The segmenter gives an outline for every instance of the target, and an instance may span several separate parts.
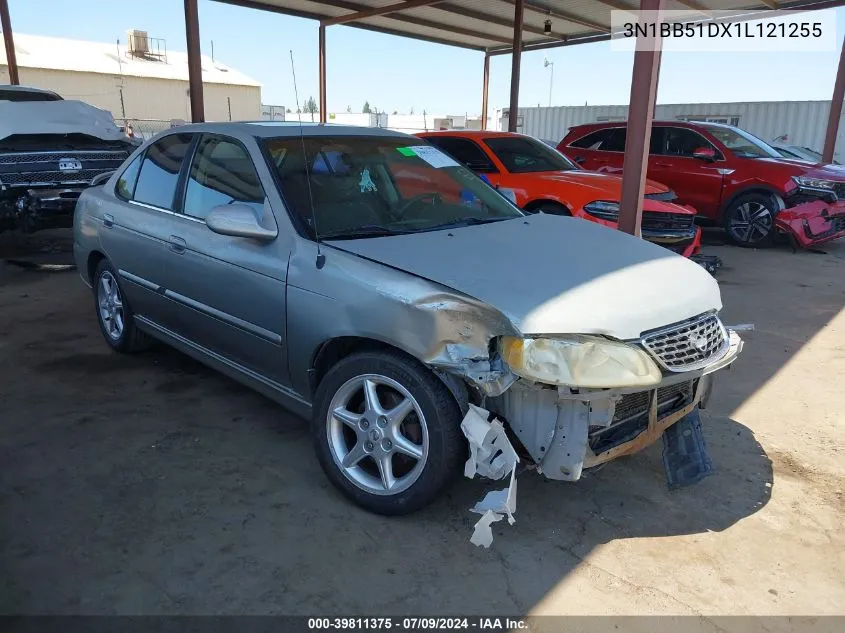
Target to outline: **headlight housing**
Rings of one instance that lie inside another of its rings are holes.
[[[514,373],[526,379],[549,384],[588,388],[641,387],[657,385],[662,379],[661,371],[645,351],[628,344],[585,335],[571,335],[564,338],[530,338],[502,337],[499,342],[499,351],[503,359]]]
[[[584,206],[584,210],[591,215],[604,220],[613,221],[617,221],[619,214],[619,206],[617,202],[603,201],[593,201]]]
[[[792,178],[799,186],[812,189],[817,189],[829,191],[833,191],[838,183],[830,180],[815,178],[800,176],[796,176]]]

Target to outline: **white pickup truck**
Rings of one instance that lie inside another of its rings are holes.
[[[15,229],[30,233],[45,228],[71,227],[76,200],[84,189],[105,180],[125,159],[134,148],[127,136],[120,131],[109,112],[79,101],[65,100],[55,92],[18,86],[0,85],[0,231]]]

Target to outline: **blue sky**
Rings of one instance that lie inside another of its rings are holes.
[[[327,30],[328,107],[330,111],[360,110],[365,100],[383,111],[407,112],[411,107],[442,115],[480,112],[483,53],[337,26]],[[840,52],[720,53],[687,53],[667,51],[663,56],[658,101],[662,103],[830,99]],[[212,39],[217,59],[263,82],[262,102],[295,107],[288,50],[294,50],[300,101],[317,95],[317,22],[200,0],[200,34],[204,54],[210,54]],[[148,0],[123,4],[106,0],[9,0],[13,30],[25,33],[109,42],[119,38],[125,42],[127,29],[136,28],[165,39],[169,50],[185,50],[183,3],[178,0]],[[549,71],[542,66],[545,57],[554,62],[553,105],[623,104],[628,102],[632,61],[630,52],[611,51],[608,42],[524,54],[522,62],[520,105],[548,105]],[[511,56],[497,56],[491,60],[490,107],[506,107],[509,90]],[[835,10],[837,25],[845,24],[845,8]],[[838,27],[837,42],[842,40],[842,27]]]

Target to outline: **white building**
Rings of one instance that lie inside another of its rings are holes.
[[[824,141],[830,106],[830,101],[790,101],[786,102],[746,102],[691,104],[659,104],[655,107],[654,120],[691,120],[721,122],[737,126],[766,141],[772,141],[786,134],[786,144],[802,146],[821,151]],[[570,106],[518,108],[518,132],[553,141],[560,141],[565,135],[570,127],[587,123],[627,120],[628,105],[612,105],[608,106]],[[507,130],[507,110],[498,111],[498,129]],[[837,148],[845,148],[845,126],[840,122]]]
[[[188,71],[187,52],[167,50],[164,42],[139,31],[130,31],[127,38],[131,44],[103,43],[14,33],[14,42],[21,84],[53,90],[67,99],[78,99],[111,112],[116,120],[127,119],[191,120],[188,90]],[[261,113],[261,83],[207,56],[201,56],[205,117],[207,121],[258,120]],[[4,48],[0,46],[0,84],[10,83]]]

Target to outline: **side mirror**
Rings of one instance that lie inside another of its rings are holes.
[[[693,157],[702,160],[709,162],[712,162],[716,160],[716,153],[714,149],[710,148],[701,147],[694,150]]]
[[[278,231],[272,218],[266,218],[270,210],[265,202],[264,218],[259,218],[257,212],[250,206],[240,203],[215,206],[206,217],[206,224],[211,231],[223,235],[255,239],[261,241],[271,241],[277,237]]]

